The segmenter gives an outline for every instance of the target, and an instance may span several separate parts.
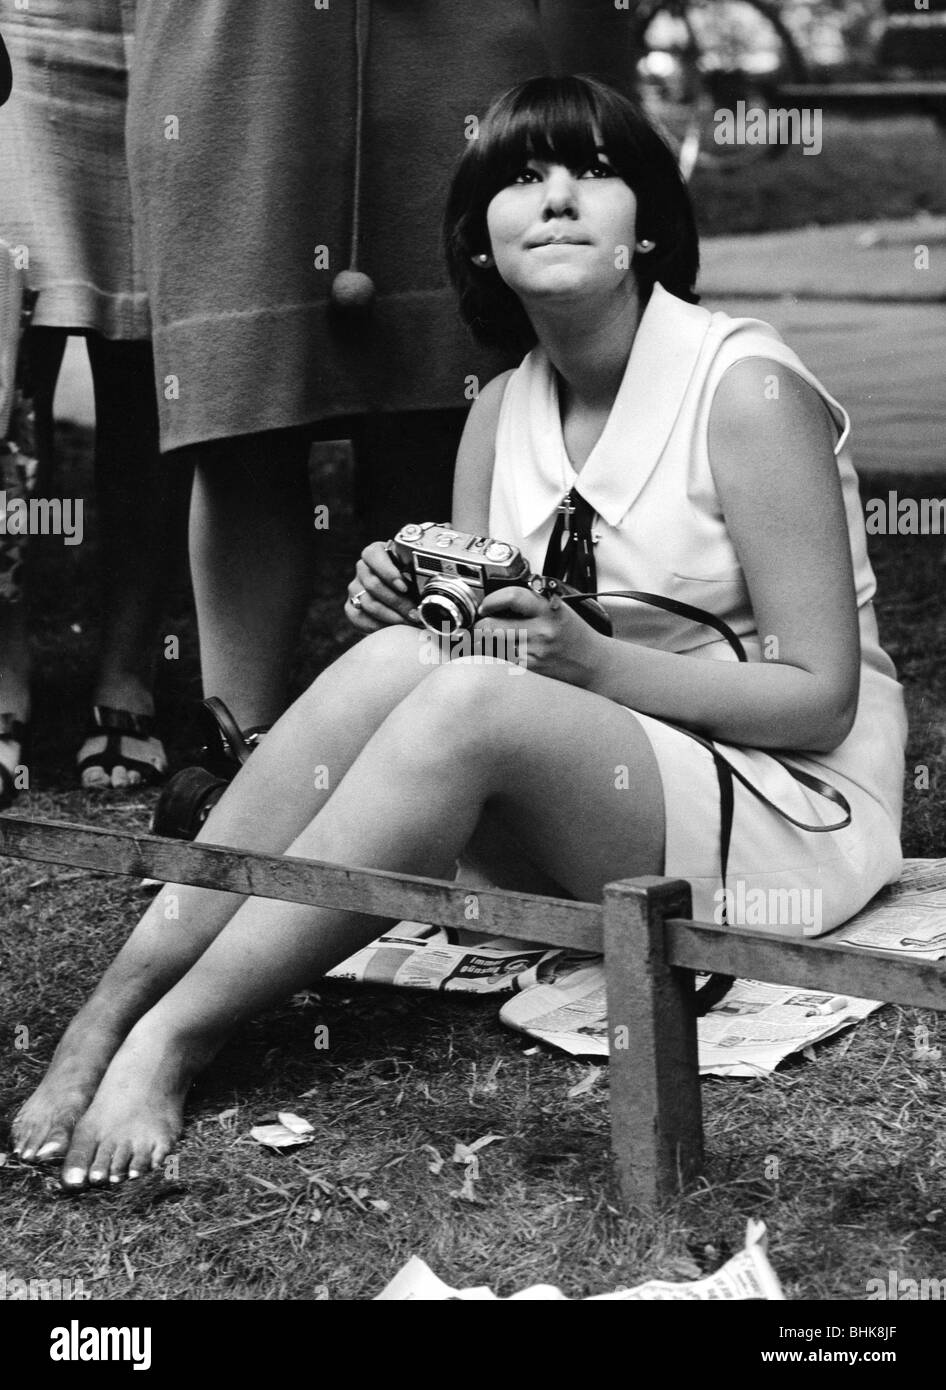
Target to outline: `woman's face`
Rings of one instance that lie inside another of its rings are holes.
[[[496,193],[487,208],[487,226],[497,270],[507,284],[527,306],[606,295],[619,290],[633,273],[630,267],[635,245],[636,199],[631,189],[614,170],[600,149],[593,163],[585,169],[570,169],[561,164],[532,158],[512,183]]]

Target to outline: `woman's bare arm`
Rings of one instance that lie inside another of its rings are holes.
[[[768,359],[749,359],[734,365],[723,377],[711,410],[709,433],[710,460],[730,535],[744,571],[760,636],[772,659],[744,665],[707,661],[618,642],[604,644],[588,687],[620,702],[727,740],[754,746],[828,750],[838,745],[849,731],[856,713],[860,652],[852,563],[834,447],[834,427],[816,391],[790,370]],[[770,399],[773,376],[778,384],[778,399]]]
[[[455,528],[461,531],[481,535],[487,534],[490,496],[495,450],[496,431],[503,396],[511,370],[494,378],[482,389],[470,410],[458,450],[453,492],[452,522]],[[501,537],[512,542],[516,538]]]

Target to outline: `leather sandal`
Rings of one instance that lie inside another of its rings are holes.
[[[90,790],[103,789],[114,789],[112,774],[116,768],[122,767],[139,775],[139,785],[153,784],[162,781],[167,770],[167,760],[161,740],[155,736],[155,717],[108,706],[95,705],[92,710],[92,716],[84,737],[84,741],[101,736],[105,739],[104,749],[77,758],[79,775],[83,786]],[[153,744],[154,752],[147,758],[135,757],[122,752],[122,737]],[[84,774],[93,769],[100,769],[105,775],[107,781],[87,783]]]

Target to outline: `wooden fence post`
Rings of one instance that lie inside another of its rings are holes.
[[[666,917],[691,918],[691,889],[685,881],[644,878],[606,885],[603,897],[604,940],[610,1059],[610,1098],[613,1152],[622,1196],[630,1204],[648,1208],[674,1193],[701,1170],[703,1161],[702,1120],[693,978],[692,972],[667,965],[663,929]]]

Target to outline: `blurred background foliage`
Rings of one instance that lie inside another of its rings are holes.
[[[885,15],[883,0],[780,0],[777,8],[796,40],[813,75],[846,77],[867,76],[876,71],[876,49],[884,27]]]

